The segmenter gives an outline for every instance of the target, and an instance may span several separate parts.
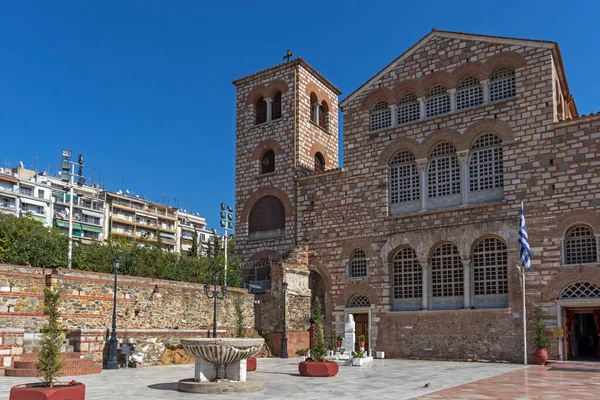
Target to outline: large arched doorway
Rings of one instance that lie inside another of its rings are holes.
[[[365,350],[370,354],[370,324],[371,316],[370,301],[367,296],[360,294],[356,294],[350,298],[346,306],[346,314],[352,314],[355,324],[355,333],[356,337],[355,348],[353,351],[358,351],[360,338],[361,336],[365,336]]]

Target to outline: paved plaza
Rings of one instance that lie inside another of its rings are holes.
[[[458,399],[463,400],[502,399],[600,399],[600,371],[565,370],[535,366],[524,369],[521,365],[399,360],[375,360],[373,364],[360,367],[341,366],[338,376],[330,378],[309,378],[298,375],[296,359],[273,359],[258,359],[258,370],[249,374],[250,378],[265,379],[265,390],[258,393],[222,395],[218,399],[287,399],[291,398],[314,399],[342,398],[395,399]],[[176,391],[178,379],[193,377],[193,364],[112,371],[104,370],[101,374],[78,377],[87,387],[87,400],[122,399],[186,399],[215,398],[215,396],[184,393]],[[31,382],[32,378],[18,378],[0,377],[0,394],[8,394],[11,386],[20,383]],[[63,381],[72,379],[64,376]]]

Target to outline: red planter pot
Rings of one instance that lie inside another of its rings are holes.
[[[255,371],[257,367],[257,359],[255,358],[250,358],[248,359],[247,360],[247,364],[246,370],[249,371]]]
[[[51,388],[36,386],[40,384],[32,384],[18,385],[11,388],[9,400],[85,400],[85,385],[81,383],[77,383],[73,386],[65,385],[56,386]]]
[[[299,362],[299,372],[302,376],[317,377],[329,377],[337,375],[339,368],[338,363],[330,361],[319,362],[309,361]]]
[[[537,364],[541,365],[545,365],[548,358],[547,350],[544,347],[543,349],[537,348],[535,352],[535,360]]]

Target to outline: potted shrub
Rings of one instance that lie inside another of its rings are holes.
[[[545,326],[543,322],[543,311],[541,306],[537,305],[535,309],[535,322],[534,343],[536,347],[535,356],[535,360],[537,364],[541,365],[545,365],[548,358],[547,350],[548,342],[548,338],[546,332]]]
[[[41,349],[38,355],[39,361],[37,368],[41,383],[34,383],[18,385],[11,388],[10,400],[28,400],[33,399],[37,400],[54,399],[85,400],[85,385],[74,380],[70,382],[57,382],[63,363],[60,352],[65,335],[58,321],[60,314],[58,310],[60,302],[60,294],[58,289],[45,287],[44,292],[44,311],[47,316],[47,321],[42,327]]]
[[[359,349],[360,349],[364,350],[365,346],[366,337],[365,335],[361,335],[358,337],[359,345]]]
[[[245,338],[245,322],[243,300],[242,296],[237,296],[234,300],[234,306],[236,329],[236,336],[239,338]],[[257,367],[257,359],[254,357],[247,359],[246,364],[246,371],[255,371]]]
[[[323,336],[322,320],[323,318],[321,304],[319,297],[317,296],[313,302],[312,317],[315,321],[314,324],[315,338],[313,347],[309,350],[313,361],[305,361],[299,363],[299,373],[304,376],[317,377],[327,377],[337,375],[339,368],[338,363],[331,361],[325,361],[326,348]]]
[[[342,346],[343,341],[343,337],[341,336],[337,336],[336,341],[336,345],[338,348]]]
[[[363,350],[359,350],[358,352],[354,352],[354,350],[351,354],[351,361],[353,366],[360,366],[362,365],[362,361],[364,357],[365,353]]]
[[[297,351],[296,349],[296,354],[298,357],[298,362],[302,362],[306,361],[306,358],[308,351],[307,349],[298,349]]]

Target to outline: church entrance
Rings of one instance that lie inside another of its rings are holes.
[[[599,335],[600,331],[600,309],[590,309],[578,308],[576,309],[566,309],[565,327],[566,337],[567,359],[574,361],[600,361]]]
[[[365,338],[365,350],[368,354],[369,348],[369,331],[368,314],[366,313],[353,314],[355,322],[355,330],[356,340],[355,347],[354,351],[359,351],[359,337],[364,334]]]

